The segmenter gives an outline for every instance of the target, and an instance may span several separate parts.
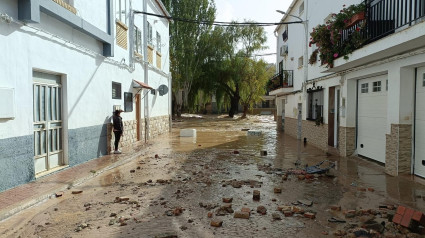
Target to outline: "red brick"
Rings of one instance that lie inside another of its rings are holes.
[[[311,219],[315,219],[315,214],[314,213],[306,212],[308,213],[304,213],[304,217]]]
[[[401,225],[408,228],[410,224],[414,211],[414,210],[408,208],[406,209],[401,222],[400,225]]]
[[[403,206],[398,206],[397,211],[396,213],[402,215],[403,216],[405,212],[406,208]]]
[[[246,212],[250,214],[251,210],[251,209],[244,207],[241,209],[241,212]]]
[[[400,224],[403,217],[399,214],[395,214],[392,220],[394,223],[399,224]]]
[[[425,217],[423,213],[418,211],[415,211],[412,217],[412,220],[414,220],[418,222],[422,225],[425,225]]]

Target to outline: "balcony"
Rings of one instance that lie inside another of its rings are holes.
[[[280,93],[280,91],[284,92],[288,91],[288,92],[292,90],[293,86],[293,70],[282,70],[281,72],[273,76],[270,80],[268,84],[268,89],[269,95],[275,95],[279,93]],[[289,91],[286,89],[290,89]]]
[[[359,32],[365,42],[349,56],[349,61],[342,58],[335,60],[333,68],[329,69],[329,72],[336,72],[348,69],[393,56],[425,46],[425,35],[423,34],[425,15],[425,0],[365,0],[366,6],[365,18],[346,29],[341,32],[341,38],[339,45],[347,44],[355,31]]]

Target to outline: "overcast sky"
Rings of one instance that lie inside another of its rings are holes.
[[[217,21],[229,21],[234,20],[242,22],[244,19],[251,20],[258,22],[279,22],[283,15],[275,11],[278,10],[286,11],[292,1],[292,0],[220,0],[215,0],[217,9]],[[269,48],[263,51],[262,53],[276,53],[276,38],[273,33],[276,27],[277,26],[271,26],[269,27],[265,27],[267,34],[268,41],[266,43]],[[276,63],[276,55],[269,56],[263,57],[267,62],[272,63]]]

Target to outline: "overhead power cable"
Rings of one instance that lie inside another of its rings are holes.
[[[149,16],[153,16],[170,20],[196,24],[203,25],[225,26],[237,26],[241,27],[248,26],[274,26],[281,25],[298,24],[303,23],[303,21],[285,22],[266,23],[260,22],[230,22],[214,21],[210,21],[198,20],[181,18],[173,17],[151,13],[140,11],[135,10],[134,13],[137,14],[144,14]]]

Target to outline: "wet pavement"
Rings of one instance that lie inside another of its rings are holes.
[[[380,205],[402,205],[425,212],[425,187],[420,179],[408,177],[392,177],[385,174],[382,166],[360,158],[343,158],[327,154],[320,150],[277,131],[272,116],[253,116],[246,120],[212,117],[195,117],[174,123],[173,133],[151,141],[149,145],[142,148],[143,152],[141,156],[128,163],[106,172],[64,192],[63,196],[49,200],[35,207],[27,209],[0,223],[0,237],[7,237],[286,237],[332,237],[337,230],[347,231],[358,226],[363,215],[346,218],[344,210],[369,210],[378,211],[377,219],[381,221],[393,209],[378,209]],[[300,180],[298,175],[289,175],[285,181],[282,177],[288,169],[316,164],[324,160],[334,161],[336,166],[329,175]],[[277,208],[285,206],[293,206],[316,215],[314,219],[306,218],[302,213],[287,217]],[[183,128],[197,128],[197,138],[179,138],[179,131]],[[240,211],[243,207],[251,210],[249,219],[234,218],[234,212]],[[245,129],[262,131],[262,136],[247,136]],[[327,221],[332,217],[344,220],[348,223],[331,223]],[[219,208],[226,205],[222,198],[232,198],[231,207]],[[212,220],[219,220],[223,222],[221,227],[210,226]],[[260,201],[253,200],[254,189],[260,191]],[[312,201],[312,206],[299,205],[298,200]],[[257,212],[259,205],[267,209],[265,215]],[[342,212],[330,209],[333,205],[341,206]],[[260,151],[267,151],[267,156],[261,156]],[[281,189],[282,193],[275,193],[275,189]],[[83,191],[77,195],[72,192]],[[387,234],[396,232],[387,230]]]

